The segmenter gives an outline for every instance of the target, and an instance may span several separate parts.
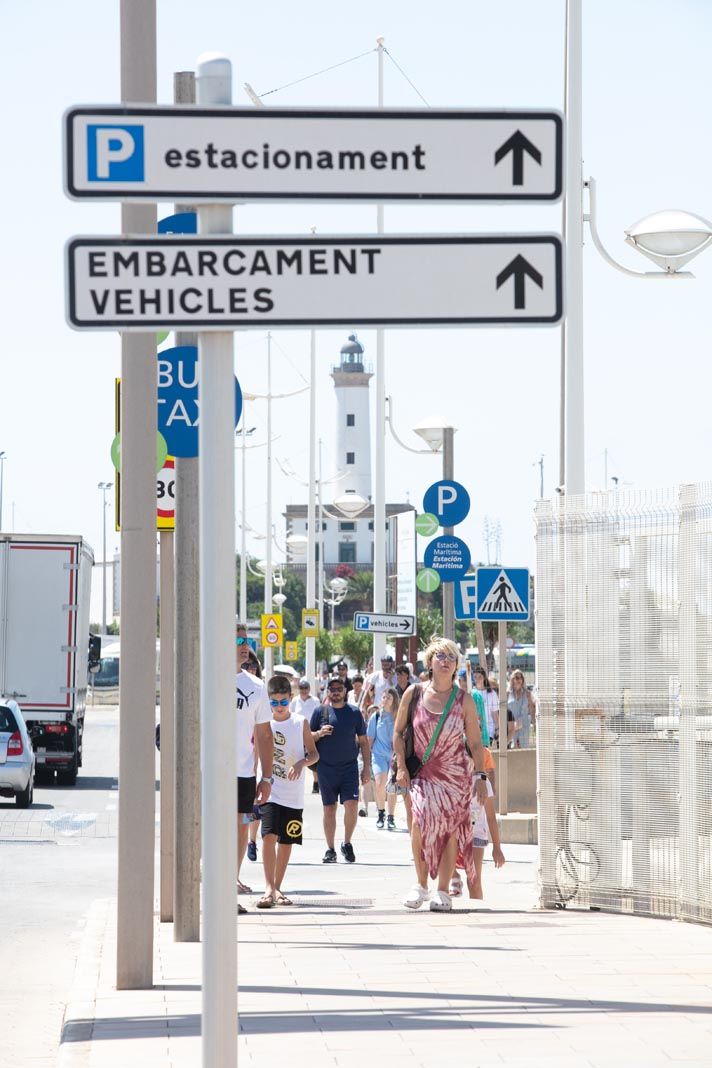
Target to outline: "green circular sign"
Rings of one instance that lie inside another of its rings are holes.
[[[432,593],[441,585],[441,578],[437,571],[431,568],[424,568],[417,573],[416,584],[419,590],[426,593]]]
[[[159,346],[169,337],[170,331],[166,330],[165,331],[161,331],[157,333],[157,346]]]
[[[416,516],[415,527],[418,534],[425,537],[430,537],[437,533],[439,527],[439,523],[437,517],[431,513],[424,513]]]
[[[163,435],[157,431],[156,448],[156,471],[157,473],[163,469],[168,453],[167,443]],[[121,471],[121,434],[119,433],[114,438],[111,445],[111,457],[112,463],[117,471]]]

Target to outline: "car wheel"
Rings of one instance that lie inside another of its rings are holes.
[[[17,807],[25,809],[31,807],[33,800],[33,780],[31,776],[27,786],[23,791],[18,792],[15,796]]]

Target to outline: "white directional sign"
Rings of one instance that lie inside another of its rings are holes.
[[[68,323],[76,329],[142,330],[156,329],[227,330],[248,326],[360,326],[557,324],[563,316],[561,240],[555,235],[420,236],[322,237],[76,237],[66,244]]]
[[[415,617],[411,615],[398,615],[367,613],[355,613],[353,626],[355,631],[366,633],[384,633],[403,636],[409,636],[415,633]]]
[[[118,106],[75,106],[65,113],[65,189],[70,197],[112,200],[303,200],[402,201],[412,200],[461,201],[558,201],[562,192],[563,116],[557,111],[476,111],[461,109],[284,109]]]

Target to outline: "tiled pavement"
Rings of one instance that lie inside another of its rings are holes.
[[[361,819],[355,841],[357,864],[322,867],[318,798],[308,798],[310,834],[288,877],[296,907],[251,912],[239,923],[239,1064],[363,1068],[372,1056],[392,1068],[432,1068],[457,1060],[468,1068],[502,1064],[554,1068],[678,1065],[712,1066],[712,929],[687,924],[590,912],[537,912],[534,846],[506,846],[507,864],[501,872],[485,866],[486,903],[458,902],[454,914],[409,913],[398,905],[399,896],[412,882],[406,834],[381,833]],[[67,1011],[59,1064],[66,1068],[180,1068],[200,1065],[200,945],[174,944],[171,924],[156,925],[155,988],[149,991],[115,992],[114,902],[97,902],[87,923],[72,999]],[[259,865],[247,865],[243,875],[256,889],[262,885]]]

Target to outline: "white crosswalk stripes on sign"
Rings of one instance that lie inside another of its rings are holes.
[[[514,589],[512,584],[508,579],[506,572],[502,568],[484,599],[480,604],[480,612],[498,612],[505,611],[526,613],[526,607]]]

